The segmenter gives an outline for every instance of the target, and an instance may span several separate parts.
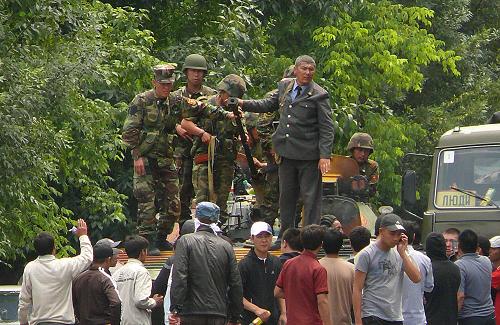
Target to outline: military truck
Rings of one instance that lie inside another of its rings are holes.
[[[488,238],[500,234],[500,124],[488,124],[478,126],[456,127],[442,135],[434,151],[431,179],[427,211],[424,212],[422,220],[422,232],[424,237],[430,232],[441,232],[447,228],[454,227],[460,230],[471,229]],[[403,178],[403,208],[414,206],[416,202],[416,177],[414,172],[407,171]]]

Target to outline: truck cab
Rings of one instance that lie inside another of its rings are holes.
[[[441,232],[451,227],[461,230],[470,229],[488,238],[498,234],[500,229],[500,123],[465,127],[457,127],[443,134],[434,150],[431,180],[427,210],[424,214],[422,231],[424,236],[431,232]]]

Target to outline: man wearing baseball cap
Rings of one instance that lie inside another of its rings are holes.
[[[234,325],[239,323],[241,313],[243,309],[241,280],[233,248],[229,243],[218,235],[211,225],[217,222],[219,218],[220,210],[216,204],[209,202],[201,202],[197,205],[196,212],[197,223],[195,232],[184,235],[178,239],[173,263],[171,292],[170,323],[175,324],[180,322],[184,325],[198,324],[202,321],[207,324],[222,325]]]
[[[89,269],[78,276],[73,282],[72,293],[74,309],[76,318],[79,324],[108,324],[115,325],[120,324],[121,306],[121,301],[116,287],[111,278],[105,271],[110,267],[113,250],[110,246],[96,243],[93,249],[93,261]],[[87,298],[92,297],[92,299]]]
[[[492,278],[492,288],[495,293],[494,306],[495,310],[496,322],[497,325],[500,325],[500,236],[495,236],[490,239],[491,248],[490,246],[490,253],[489,257],[491,261],[493,267]]]
[[[110,275],[111,275],[111,271],[113,271],[122,266],[124,265],[120,263],[118,263],[118,256],[121,251],[116,247],[120,246],[121,242],[122,241],[113,241],[112,239],[108,238],[102,238],[96,242],[95,246],[99,246],[100,245],[110,247],[112,250],[113,254],[112,254],[110,263],[108,267],[103,269]]]
[[[267,223],[259,220],[252,225],[250,233],[254,246],[248,253],[239,263],[238,267],[241,275],[243,290],[243,303],[244,307],[243,318],[243,324],[248,324],[258,317],[266,324],[273,325],[277,325],[280,318],[284,319],[285,315],[281,315],[281,310],[284,310],[284,301],[274,297],[274,288],[281,269],[281,263],[278,257],[269,254],[272,241],[273,234],[271,226]]]
[[[355,274],[353,292],[353,306],[356,325],[383,324],[403,324],[402,305],[402,287],[405,273],[412,282],[417,283],[421,280],[420,271],[409,255],[407,250],[408,239],[404,232],[403,222],[400,217],[392,212],[381,217],[379,235],[376,241],[365,248],[358,254],[358,258],[355,264]]]

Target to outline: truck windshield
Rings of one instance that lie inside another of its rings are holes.
[[[488,200],[497,205],[500,205],[500,146],[488,146],[486,147],[480,147],[464,148],[449,150],[443,150],[439,153],[438,162],[437,182],[436,186],[434,203],[436,207],[443,208],[491,208],[491,203],[489,204]],[[462,193],[449,188],[453,186],[487,199],[486,201],[480,199],[466,193]]]

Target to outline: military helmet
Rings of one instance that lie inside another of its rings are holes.
[[[332,214],[326,214],[322,216],[321,215],[320,224],[320,225],[328,227],[331,227],[334,221],[338,219]]]
[[[294,71],[295,65],[291,65],[285,69],[283,74],[283,78],[293,78],[294,76]]]
[[[244,94],[246,91],[246,84],[244,80],[239,76],[234,74],[230,74],[225,77],[222,80],[217,86],[217,90],[221,90],[225,91],[230,95],[228,96],[242,98]]]
[[[184,73],[187,68],[202,70],[206,72],[208,71],[206,58],[201,55],[197,54],[191,54],[186,57],[186,58],[182,68],[182,69]]]
[[[176,67],[175,64],[168,63],[166,64],[160,64],[153,67],[154,77],[157,82],[162,83],[171,83],[175,82],[175,76],[174,72]]]
[[[365,133],[357,132],[351,137],[349,142],[347,146],[347,151],[351,151],[355,148],[363,148],[370,149],[370,153],[373,152],[374,143],[372,138],[369,134]]]

